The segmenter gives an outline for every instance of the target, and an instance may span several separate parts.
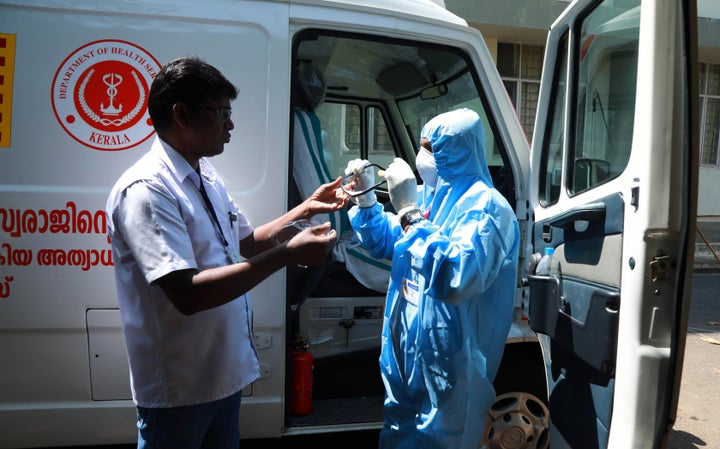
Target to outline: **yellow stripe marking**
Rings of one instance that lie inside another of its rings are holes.
[[[12,112],[12,99],[15,58],[16,36],[11,34],[4,34],[0,33],[0,147],[10,147]]]

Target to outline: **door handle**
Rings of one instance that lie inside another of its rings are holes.
[[[551,226],[566,229],[574,229],[574,225],[576,221],[593,222],[599,222],[604,220],[606,215],[606,205],[602,202],[598,202],[594,203],[589,203],[566,212],[552,219],[549,223]]]

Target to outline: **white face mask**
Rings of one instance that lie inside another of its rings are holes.
[[[416,156],[416,166],[421,177],[426,185],[430,187],[435,187],[438,176],[434,155],[424,147],[421,146],[417,155]]]

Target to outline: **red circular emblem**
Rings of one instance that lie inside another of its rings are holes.
[[[69,135],[82,144],[95,149],[109,151],[124,150],[144,141],[154,133],[147,109],[147,98],[151,82],[160,69],[160,65],[154,57],[139,47],[129,42],[114,40],[103,40],[90,43],[78,49],[64,60],[55,75],[52,88],[53,107],[57,120]]]

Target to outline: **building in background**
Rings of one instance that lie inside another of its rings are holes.
[[[445,8],[462,17],[472,26],[480,30],[496,61],[498,69],[530,141],[532,137],[547,33],[551,25],[569,4],[569,0],[477,0],[445,0]],[[700,129],[701,145],[698,209],[699,221],[720,218],[720,0],[698,0],[698,35],[699,47],[698,58],[700,63],[698,68],[701,117]],[[625,3],[629,0],[605,0],[616,3]]]

